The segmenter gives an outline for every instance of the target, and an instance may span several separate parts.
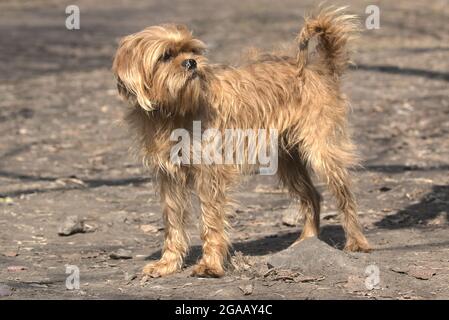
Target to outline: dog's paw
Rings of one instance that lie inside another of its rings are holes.
[[[365,252],[367,253],[372,251],[372,249],[366,239],[362,240],[358,240],[350,239],[346,242],[344,249],[345,251],[358,252]]]
[[[150,263],[145,266],[142,271],[143,274],[150,277],[155,278],[165,276],[176,272],[180,270],[181,269],[176,262],[171,262],[160,260],[159,261]]]
[[[223,267],[220,265],[213,265],[207,264],[202,261],[199,262],[199,263],[194,266],[191,276],[204,277],[208,277],[217,278],[222,277],[225,273]]]

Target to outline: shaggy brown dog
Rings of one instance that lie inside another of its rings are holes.
[[[119,92],[131,105],[126,119],[136,135],[137,142],[147,164],[158,176],[165,227],[165,242],[161,259],[144,267],[143,272],[151,276],[163,276],[180,270],[189,247],[186,231],[191,189],[198,195],[201,208],[201,237],[203,241],[203,256],[194,268],[193,275],[222,277],[229,246],[227,213],[229,203],[228,190],[250,166],[227,164],[182,164],[171,161],[170,155],[175,142],[170,139],[172,131],[180,127],[192,133],[192,122],[200,119],[203,128],[216,128],[222,131],[228,128],[248,129],[271,128],[279,132],[278,175],[294,199],[298,199],[305,223],[302,233],[298,240],[319,235],[320,196],[312,182],[309,171],[313,171],[326,182],[338,203],[347,240],[345,249],[353,251],[369,251],[370,247],[359,225],[354,197],[351,191],[348,168],[357,163],[353,145],[347,132],[346,116],[348,111],[348,100],[340,91],[340,79],[349,62],[349,51],[347,45],[356,30],[355,16],[344,14],[341,9],[333,10],[327,9],[307,19],[297,38],[297,49],[295,55],[260,54],[239,68],[209,64],[204,55],[205,45],[181,25],[164,25],[150,27],[122,39],[113,64],[113,70],[117,78]],[[316,55],[309,59],[308,42],[313,37],[317,38]]]

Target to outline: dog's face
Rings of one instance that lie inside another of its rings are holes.
[[[193,38],[191,32],[183,25],[163,25],[150,27],[126,37],[121,41],[114,60],[113,69],[117,77],[119,93],[133,104],[137,104],[141,107],[149,111],[157,110],[165,114],[179,113],[184,114],[198,107],[203,93],[208,71],[206,59],[203,55],[205,44],[199,40]]]

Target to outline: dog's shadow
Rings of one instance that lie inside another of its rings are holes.
[[[297,240],[300,234],[301,230],[299,229],[291,232],[284,232],[280,234],[275,234],[252,240],[235,242],[232,245],[230,252],[239,251],[248,256],[263,256],[272,254],[286,249]],[[344,232],[341,226],[331,225],[321,227],[319,238],[323,241],[335,248],[341,249],[343,248],[345,239]],[[201,256],[202,250],[201,246],[197,245],[191,247],[185,261],[186,266],[190,266],[195,264]],[[160,259],[162,252],[159,250],[146,257],[146,260],[156,260]]]

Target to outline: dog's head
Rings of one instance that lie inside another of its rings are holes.
[[[168,114],[175,112],[181,114],[188,112],[197,107],[202,97],[208,69],[206,59],[203,55],[205,48],[204,42],[193,38],[191,33],[184,25],[162,25],[150,27],[122,39],[113,61],[113,71],[117,77],[119,93],[129,101],[148,111],[158,110]]]

